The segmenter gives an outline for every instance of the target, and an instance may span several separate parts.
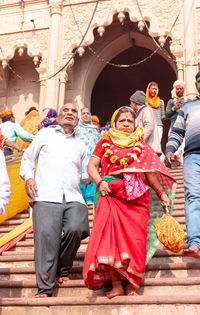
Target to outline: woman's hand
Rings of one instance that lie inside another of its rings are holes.
[[[99,187],[99,190],[102,196],[105,196],[110,194],[111,192],[111,191],[107,182],[106,181],[102,181]]]
[[[160,197],[160,199],[162,202],[162,206],[165,207],[169,207],[170,203],[170,201],[168,197],[168,195],[163,193]]]

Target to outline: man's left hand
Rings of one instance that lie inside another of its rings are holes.
[[[37,187],[35,179],[31,178],[30,178],[26,181],[25,188],[27,194],[31,199],[35,199],[37,192]]]

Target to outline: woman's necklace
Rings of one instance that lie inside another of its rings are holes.
[[[114,155],[113,151],[110,149],[111,145],[109,142],[109,138],[108,132],[104,132],[102,135],[103,142],[102,140],[102,146],[105,152],[104,155],[105,157],[109,158],[109,159],[111,163],[115,163],[118,165],[122,165],[131,164],[132,162],[137,160],[142,152],[142,150],[144,146],[142,143],[142,137],[139,142],[138,140],[132,148],[132,151],[128,153],[122,158],[120,158],[116,155]]]

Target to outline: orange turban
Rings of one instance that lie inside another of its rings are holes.
[[[95,121],[99,123],[99,119],[96,115],[92,115],[91,118],[92,121]]]
[[[6,117],[10,115],[14,115],[13,114],[12,110],[5,109],[5,110],[1,112],[0,117],[2,118]]]

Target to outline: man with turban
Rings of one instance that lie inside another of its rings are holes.
[[[34,137],[33,135],[26,131],[19,125],[15,123],[15,118],[13,112],[10,110],[6,109],[0,114],[0,118],[2,119],[2,124],[0,125],[3,136],[14,143],[16,143],[16,140],[18,136],[23,140],[27,142],[32,142],[32,141]],[[9,147],[5,146],[4,151],[5,156],[7,156],[13,154],[13,150]]]
[[[186,99],[184,96],[185,83],[181,80],[176,80],[173,85],[173,89],[171,92],[171,94],[172,98],[168,101],[166,109],[166,117],[170,118],[171,120],[170,129],[172,128],[175,122],[178,115],[179,110],[181,106],[185,101],[186,103]]]

